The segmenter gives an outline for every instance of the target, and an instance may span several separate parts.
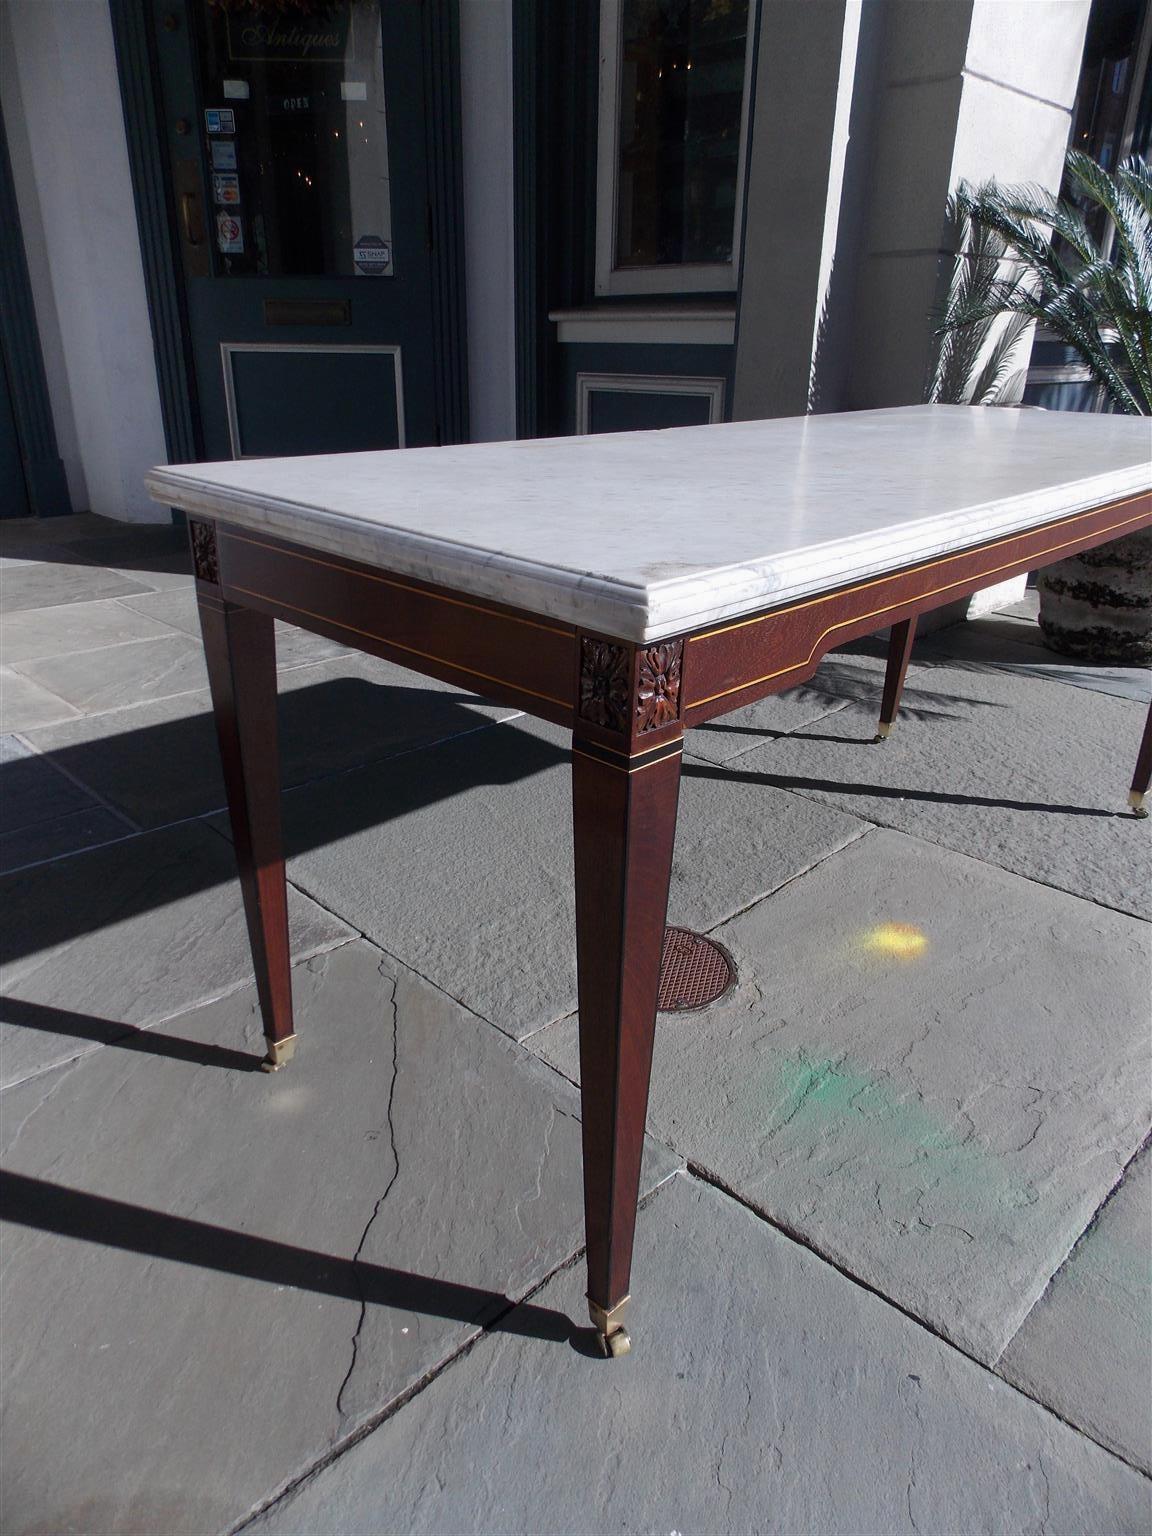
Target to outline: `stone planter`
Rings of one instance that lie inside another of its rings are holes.
[[[1135,664],[1152,662],[1152,529],[1143,530],[1041,570],[1037,581],[1040,597],[1039,624],[1049,647],[1061,653],[1098,663]]]

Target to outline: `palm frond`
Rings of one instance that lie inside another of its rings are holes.
[[[1127,413],[1152,414],[1152,174],[1144,161],[1133,156],[1112,173],[1079,151],[1068,152],[1067,175],[1085,200],[1107,216],[1111,248],[1103,250],[1082,210],[1036,186],[960,185],[953,204],[958,235],[956,268],[937,332],[943,338],[933,389],[952,391],[931,398],[1002,399],[1014,356],[1033,320],[1042,323],[1075,351],[1103,387],[1114,407]],[[1003,331],[992,340],[998,317],[1010,317]]]

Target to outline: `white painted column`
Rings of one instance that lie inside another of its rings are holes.
[[[504,440],[516,437],[514,197],[513,160],[513,0],[460,0],[462,141],[470,427],[472,441]]]
[[[0,46],[3,52],[3,104],[54,418],[75,508],[127,520],[152,521],[168,516],[143,492],[143,475],[150,466],[167,458],[109,11],[107,0],[5,0]]]
[[[879,89],[867,228],[857,276],[851,365],[842,402],[847,409],[919,402],[930,379],[938,346],[930,314],[942,299],[953,267],[945,214],[946,199],[963,179],[975,184],[993,177],[1003,184],[1033,182],[1054,192],[1059,188],[1091,0],[889,0]]]

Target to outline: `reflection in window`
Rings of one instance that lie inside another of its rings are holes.
[[[748,0],[621,0],[619,161],[617,174],[616,263],[617,267],[728,263],[732,261],[749,7]]]
[[[380,7],[376,0],[336,0],[321,6],[288,7],[273,0],[199,0],[199,66],[209,193],[214,200],[212,228],[218,272],[229,275],[388,275],[392,270],[391,221]]]

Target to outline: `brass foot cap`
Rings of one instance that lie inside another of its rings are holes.
[[[600,1333],[599,1338],[600,1346],[605,1358],[619,1358],[630,1352],[631,1342],[630,1336],[625,1328],[621,1327],[606,1335]]]
[[[266,1036],[267,1054],[261,1064],[261,1070],[268,1072],[278,1071],[290,1061],[294,1055],[296,1042],[296,1036],[294,1034],[279,1040],[272,1040]]]
[[[892,728],[892,722],[882,722],[878,724],[875,739],[877,742],[885,740],[889,738]]]
[[[610,1309],[606,1309],[588,1298],[589,1314],[598,1335],[598,1341],[602,1352],[606,1358],[617,1358],[629,1352],[631,1347],[630,1337],[623,1325],[622,1318],[631,1297],[625,1296]]]
[[[1137,790],[1130,790],[1128,797],[1128,803],[1136,816],[1142,818],[1147,817],[1149,813],[1145,803],[1145,792]]]

